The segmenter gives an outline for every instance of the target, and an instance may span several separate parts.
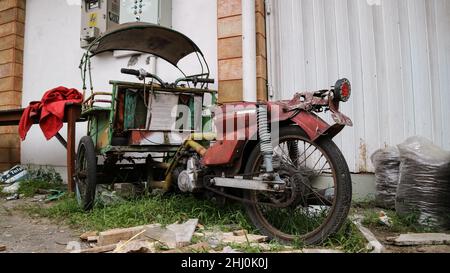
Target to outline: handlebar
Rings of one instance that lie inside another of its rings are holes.
[[[212,84],[216,83],[214,79],[207,78],[203,78],[197,75],[195,76],[191,76],[183,78],[177,79],[174,84],[169,85],[168,83],[165,83],[162,79],[157,76],[147,72],[144,70],[139,70],[123,68],[122,67],[121,72],[122,74],[126,74],[135,76],[142,80],[147,77],[152,78],[159,82],[163,87],[173,86],[177,86],[179,82],[191,82],[195,84],[195,85],[199,83],[206,84]]]
[[[200,83],[210,84],[214,84],[215,82],[215,80],[214,79],[206,78],[202,78],[195,76],[189,76],[191,77],[181,78],[176,80],[174,84],[175,86],[178,85],[179,82],[191,82],[195,84]]]
[[[121,71],[122,75],[123,74],[133,75],[139,77],[141,75],[140,71],[132,69],[130,69],[122,68]]]
[[[144,70],[139,70],[122,68],[121,71],[121,73],[131,75],[133,75],[137,77],[141,80],[145,79],[146,78],[152,78],[159,82],[162,85],[160,86],[166,87],[169,85],[162,80],[162,79],[155,75],[147,72]]]

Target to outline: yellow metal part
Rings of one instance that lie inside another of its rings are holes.
[[[185,142],[185,146],[191,148],[197,153],[201,156],[203,157],[206,153],[207,149],[205,148],[200,144],[192,140],[188,140]]]
[[[165,181],[155,181],[150,183],[151,188],[161,189],[168,192],[171,188],[173,180],[172,175],[173,171],[177,165],[180,158],[181,153],[185,150],[191,148],[195,151],[201,156],[204,156],[207,150],[207,149],[197,142],[195,141],[212,141],[216,139],[216,134],[212,133],[207,133],[203,134],[199,133],[195,133],[190,136],[178,150],[172,161],[167,169]]]

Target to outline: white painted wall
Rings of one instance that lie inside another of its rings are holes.
[[[82,86],[78,67],[83,51],[79,45],[81,17],[81,10],[79,5],[67,5],[78,1],[52,0],[27,0],[26,25],[24,59],[24,77],[22,105],[26,107],[30,101],[40,100],[45,91],[61,85],[81,90]],[[206,57],[212,71],[212,77],[216,78],[217,72],[217,0],[173,0],[173,28],[185,34],[199,45]],[[46,141],[38,126],[33,126],[21,148],[21,159],[23,164],[33,164],[54,166],[63,171],[66,165],[65,150],[57,140]],[[110,79],[136,81],[133,77],[120,74],[120,68],[127,67],[129,57],[115,58],[108,52],[93,61],[94,88],[98,91],[111,91],[108,83]],[[180,76],[177,71],[161,60],[158,60],[157,70],[159,75],[166,81],[172,81]],[[194,59],[189,57],[180,63],[180,67],[190,72],[197,72]],[[86,124],[78,124],[77,129],[77,138],[81,138],[86,132]],[[135,68],[149,69],[145,62],[147,56],[142,56]],[[65,126],[61,132],[65,138]]]
[[[269,20],[269,65],[271,87],[277,99],[290,99],[294,93],[306,90],[316,90],[329,87],[339,78],[346,77],[350,79],[353,85],[353,95],[351,100],[342,107],[343,112],[353,119],[355,127],[346,129],[335,141],[341,147],[352,171],[356,172],[374,171],[369,157],[374,151],[387,145],[397,145],[412,135],[421,135],[430,139],[443,148],[450,150],[450,43],[450,0],[270,0],[271,4]]]

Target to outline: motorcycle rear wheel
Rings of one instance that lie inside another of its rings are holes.
[[[275,168],[286,182],[289,189],[284,194],[270,193],[265,193],[254,191],[244,191],[244,197],[253,203],[245,203],[247,213],[253,224],[266,236],[284,243],[292,243],[299,240],[306,245],[320,244],[327,238],[337,232],[346,221],[351,204],[352,190],[351,176],[345,159],[340,150],[330,138],[322,138],[317,142],[310,141],[305,132],[299,126],[287,126],[280,129],[278,145],[274,150],[274,161],[279,160],[279,164]],[[260,151],[259,143],[252,152],[246,167],[246,173],[259,173],[263,168],[263,156]],[[294,200],[289,204],[282,207],[267,206],[267,203],[280,204],[287,204],[286,199]],[[327,184],[325,189],[317,189],[318,185]],[[320,171],[314,170],[316,166],[321,167]],[[310,163],[306,161],[310,158],[314,158]],[[311,204],[315,198],[316,205]],[[326,163],[330,168],[325,169]]]

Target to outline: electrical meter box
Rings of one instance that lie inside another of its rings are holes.
[[[82,11],[81,42],[81,47],[85,48],[97,38],[104,33],[116,25],[120,24],[120,18],[121,0],[82,0],[82,5],[81,7]]]

